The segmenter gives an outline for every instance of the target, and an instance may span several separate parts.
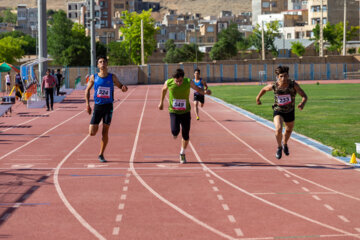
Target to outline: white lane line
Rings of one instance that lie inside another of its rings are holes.
[[[321,201],[321,197],[320,199],[317,195],[312,195],[313,198],[318,201]]]
[[[120,203],[118,207],[119,210],[123,210],[125,208],[125,204],[124,203]]]
[[[241,229],[239,228],[234,229],[235,232],[238,237],[244,236],[244,235]]]
[[[123,189],[124,192],[128,191],[128,187],[126,186],[124,186]]]
[[[305,187],[302,187],[302,188],[305,192],[309,192],[309,189]]]
[[[296,180],[294,180],[292,181],[296,184],[298,184],[300,183]]]
[[[222,206],[225,211],[229,211],[229,208],[227,204],[222,204]]]
[[[350,222],[345,216],[339,215],[338,216],[342,221],[347,223]]]
[[[355,228],[356,231],[360,233],[360,228]]]
[[[209,180],[210,185],[211,184],[214,184],[214,181],[213,180]]]
[[[220,190],[216,187],[211,188],[214,190],[212,191],[218,192]]]
[[[205,113],[207,115],[215,122],[219,125],[226,131],[240,142],[242,143],[255,153],[261,158],[265,161],[274,166],[278,165],[273,162],[264,156],[254,148],[242,139],[235,134],[221,123],[212,116],[206,111],[203,109],[200,110]],[[322,188],[326,190],[334,192],[348,198],[350,198],[354,200],[360,201],[360,198],[341,192],[335,190],[315,182],[295,174],[285,168],[282,168],[285,172],[301,180],[305,181],[314,185]],[[316,148],[315,148],[295,139],[294,140],[319,152],[320,152],[328,157],[330,157],[329,156]],[[212,101],[228,108],[237,113],[240,113],[227,106],[212,100]],[[260,122],[256,121],[258,123],[272,130],[275,130]],[[339,162],[344,164],[344,162],[336,158],[331,158]],[[243,114],[240,114],[250,119],[252,119],[251,118]],[[360,168],[355,170],[360,171]],[[348,164],[346,165],[350,165],[352,164]]]
[[[64,121],[53,127],[43,133],[35,138],[31,140],[19,147],[15,149],[14,149],[6,154],[0,157],[0,161],[1,160],[17,151],[25,147],[39,139],[48,133],[62,125],[68,122],[79,115],[85,111],[86,110],[84,110],[80,112]]]
[[[59,176],[59,172],[62,166],[73,153],[79,149],[82,145],[89,137],[89,135],[87,135],[73,150],[69,152],[67,156],[59,163],[55,170],[53,178],[54,180],[54,184],[57,192],[60,198],[63,202],[64,204],[71,213],[83,226],[84,227],[96,237],[101,240],[105,240],[106,238],[104,237],[83,218],[72,206],[67,199],[60,186],[58,176]],[[130,93],[124,99],[114,110],[116,110],[127,98],[129,96],[135,91],[135,89]]]
[[[277,170],[281,172],[284,171],[283,168],[279,167],[276,167]]]
[[[140,118],[136,134],[133,147],[130,158],[130,167],[132,171],[133,174],[140,183],[151,193],[160,200],[184,216],[191,220],[197,224],[222,237],[228,239],[234,240],[235,239],[231,236],[226,234],[216,229],[196,218],[180,208],[176,205],[172,203],[162,196],[147,184],[137,172],[134,166],[134,162],[136,150],[138,143],[140,132],[144,114],[147,101],[148,94],[149,88],[148,89],[144,103],[144,104]],[[203,171],[207,171],[206,167]]]
[[[126,200],[127,196],[126,194],[122,194],[120,198],[122,200]]]
[[[225,179],[221,177],[209,168],[204,163],[199,156],[191,141],[190,140],[189,145],[193,152],[199,163],[209,171],[209,173],[213,175],[213,176],[237,190],[264,203],[280,210],[287,213],[305,220],[310,222],[341,233],[349,235],[353,235],[353,234],[343,230],[324,223],[318,221],[300,214],[292,211],[276,204],[262,198],[253,194]],[[354,236],[359,239],[360,239],[360,236]],[[216,119],[213,120],[217,121]]]
[[[324,204],[324,208],[325,206],[328,210],[333,211],[334,211],[334,207],[333,209],[330,205],[326,204]]]
[[[114,227],[113,229],[113,233],[111,234],[115,235],[119,235],[120,228],[118,227]]]
[[[288,178],[290,178],[290,175],[288,174],[283,174]]]
[[[116,222],[121,222],[122,220],[122,214],[118,214],[116,217]]]
[[[231,223],[235,223],[236,221],[236,220],[233,215],[228,215],[228,218]]]
[[[124,183],[127,184],[129,184],[130,180],[129,179],[125,179]]]
[[[217,195],[218,200],[223,201],[224,199],[222,195]]]

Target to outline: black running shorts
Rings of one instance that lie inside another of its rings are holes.
[[[204,104],[205,99],[204,95],[203,95],[199,93],[195,92],[194,95],[194,101],[197,101],[203,104]]]
[[[295,110],[292,111],[287,113],[280,112],[278,111],[274,111],[273,117],[278,116],[276,115],[280,115],[284,120],[284,122],[293,122],[295,119]]]
[[[177,136],[179,134],[180,130],[180,125],[181,127],[182,133],[182,137],[185,141],[189,140],[189,136],[191,120],[191,116],[190,112],[189,112],[182,114],[170,113],[170,117],[171,131],[173,135],[173,136]]]
[[[111,124],[113,109],[113,104],[111,103],[109,104],[102,104],[104,105],[95,104],[94,107],[93,115],[90,124],[93,125],[99,125],[100,121],[103,120],[103,124],[111,125],[109,124]]]

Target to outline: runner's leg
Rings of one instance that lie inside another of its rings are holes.
[[[100,150],[100,151],[99,155],[103,155],[105,150],[108,143],[108,138],[109,140],[108,134],[110,125],[106,124],[103,124],[102,137],[101,145]]]

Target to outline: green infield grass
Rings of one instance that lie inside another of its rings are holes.
[[[308,96],[308,101],[303,111],[296,109],[295,116],[296,115],[294,132],[295,131],[336,149],[332,154],[340,156],[345,154],[348,155],[355,153],[355,142],[360,143],[360,84],[300,84],[300,85]],[[262,105],[256,105],[256,97],[263,86],[231,85],[223,85],[219,86],[211,86],[212,95],[264,118],[272,121],[272,105],[274,101],[274,95],[272,91],[266,93],[261,99]],[[296,101],[296,105],[301,101],[301,97],[297,94]],[[358,158],[360,154],[356,154]]]

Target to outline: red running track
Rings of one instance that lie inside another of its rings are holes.
[[[200,114],[201,121],[192,121],[191,132],[191,143],[187,150],[188,164],[178,165],[180,138],[176,140],[171,137],[168,111],[157,110],[161,86],[131,86],[126,94],[116,91],[115,96],[122,99],[115,102],[109,143],[105,156],[110,162],[98,163],[97,158],[101,136],[88,137],[87,133],[90,117],[84,110],[83,91],[74,91],[63,103],[55,104],[55,111],[47,112],[43,109],[27,109],[21,105],[16,106],[12,116],[0,118],[0,169],[1,185],[0,238],[13,239],[231,239],[360,239],[360,193],[358,185],[359,171],[294,140],[289,141],[290,154],[277,161],[274,156],[276,147],[274,131],[208,98]]]

